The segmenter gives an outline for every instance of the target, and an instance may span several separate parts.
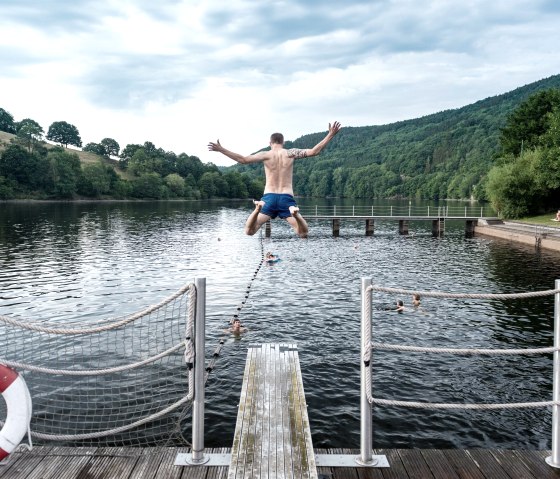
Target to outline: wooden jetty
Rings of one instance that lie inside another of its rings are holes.
[[[227,479],[229,466],[175,466],[174,461],[178,452],[187,453],[188,448],[81,448],[40,446],[31,451],[12,454],[7,465],[0,467],[0,479]],[[560,477],[560,470],[549,467],[544,460],[551,451],[503,450],[489,450],[379,449],[373,453],[386,455],[390,468],[326,467],[317,467],[318,479],[551,479]],[[358,455],[360,451],[351,449],[316,449],[314,453],[323,455],[352,454]],[[232,453],[230,448],[207,449],[208,453]],[[242,477],[259,477],[247,475]]]
[[[409,226],[411,222],[431,222],[433,237],[441,237],[445,233],[445,221],[465,221],[465,236],[473,236],[478,219],[493,219],[484,217],[482,209],[475,208],[423,207],[358,207],[354,206],[340,207],[334,207],[313,207],[301,208],[301,213],[308,222],[312,220],[331,220],[333,236],[339,237],[342,222],[353,221],[360,221],[365,223],[365,236],[371,236],[375,233],[375,221],[391,221],[398,222],[398,234],[403,235],[409,234]],[[265,225],[265,237],[271,237],[271,223],[269,220]]]
[[[265,344],[249,348],[246,363],[235,433],[232,448],[206,449],[204,454],[220,458],[218,462],[186,465],[177,461],[178,456],[192,456],[191,449],[172,447],[62,447],[40,446],[29,451],[12,453],[5,465],[0,466],[0,479],[243,479],[274,478],[297,479],[538,479],[560,478],[560,469],[551,468],[545,461],[551,451],[495,450],[373,449],[373,455],[384,458],[374,467],[362,467],[354,460],[360,456],[360,450],[344,449],[313,449],[297,349],[294,344]]]
[[[276,479],[290,477],[306,479],[317,479],[317,473],[297,348],[296,344],[265,344],[251,347],[248,351],[237,420],[233,443],[228,479],[241,479],[247,477]]]

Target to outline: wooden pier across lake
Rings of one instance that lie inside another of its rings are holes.
[[[496,219],[492,217],[484,216],[484,209],[477,207],[410,207],[403,206],[399,207],[393,206],[376,207],[360,206],[345,206],[317,207],[300,207],[301,214],[308,222],[312,220],[328,220],[332,222],[332,230],[333,236],[338,237],[340,233],[341,223],[349,221],[365,221],[365,236],[373,236],[376,221],[398,221],[398,232],[402,235],[408,235],[410,222],[431,222],[433,236],[440,237],[445,233],[445,221],[465,221],[465,233],[468,237],[473,235],[475,226],[479,219]],[[270,220],[265,224],[265,236],[270,238],[272,229]]]

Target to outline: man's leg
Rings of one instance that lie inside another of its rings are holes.
[[[246,221],[245,230],[246,235],[254,235],[261,227],[264,223],[270,219],[269,215],[261,214],[260,212],[265,203],[261,201],[254,200],[255,208]]]
[[[290,206],[289,210],[292,216],[287,218],[286,219],[293,228],[298,235],[302,238],[307,238],[308,234],[308,226],[306,222],[299,212],[299,208],[296,206]]]

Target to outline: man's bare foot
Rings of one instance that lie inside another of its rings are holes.
[[[296,216],[296,215],[299,211],[299,207],[293,206],[291,206],[290,205],[289,210],[292,216]]]
[[[257,200],[253,200],[253,201],[255,205],[255,207],[259,212],[265,204],[265,202],[263,201]]]

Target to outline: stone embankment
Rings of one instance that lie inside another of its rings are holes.
[[[475,235],[482,235],[505,239],[511,241],[546,249],[560,252],[560,228],[553,226],[549,227],[542,225],[533,225],[511,221],[505,221],[494,219],[483,220],[479,219],[475,228]]]

